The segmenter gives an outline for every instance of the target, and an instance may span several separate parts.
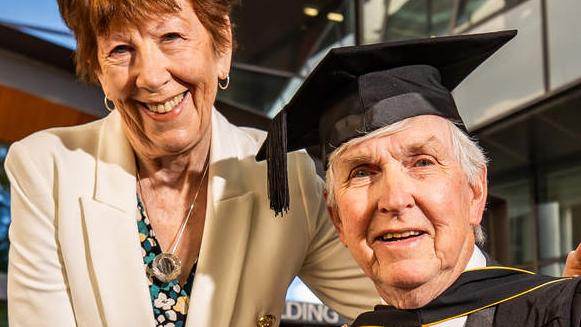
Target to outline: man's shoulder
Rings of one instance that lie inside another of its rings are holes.
[[[576,278],[572,279],[558,279],[548,282],[509,301],[499,304],[496,309],[495,322],[495,326],[568,326],[577,327],[581,326],[581,278]]]

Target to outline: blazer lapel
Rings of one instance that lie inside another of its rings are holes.
[[[130,216],[125,212],[90,199],[81,199],[84,216],[85,230],[94,271],[94,279],[97,286],[99,299],[98,300],[108,325],[113,326],[131,325],[140,326],[153,326],[154,318],[141,253],[140,244],[136,227],[135,217]]]
[[[233,313],[236,304],[238,289],[244,266],[254,204],[254,194],[245,190],[240,163],[245,149],[240,149],[239,130],[231,125],[214,109],[212,120],[212,142],[210,174],[208,207],[199,259],[191,295],[187,321],[187,326],[230,326]]]
[[[154,319],[142,257],[136,222],[137,207],[136,196],[135,165],[133,151],[123,133],[120,115],[116,112],[112,112],[103,125],[100,133],[94,198],[81,198],[86,240],[87,238],[94,276],[98,291],[99,303],[108,325],[113,326],[129,325],[144,326],[154,326]]]

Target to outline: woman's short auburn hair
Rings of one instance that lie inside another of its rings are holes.
[[[178,12],[180,8],[176,0],[58,0],[60,12],[66,24],[74,33],[77,44],[75,55],[76,71],[79,78],[88,82],[98,83],[97,74],[100,68],[97,57],[97,36],[108,33],[112,23],[121,21],[137,25],[144,20],[156,16]],[[197,16],[201,23],[208,31],[212,39],[214,50],[218,53],[227,50],[229,46],[234,46],[228,38],[228,28],[231,28],[229,18],[234,0],[190,0]]]

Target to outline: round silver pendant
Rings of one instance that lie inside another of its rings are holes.
[[[180,259],[176,255],[169,253],[161,253],[155,257],[151,264],[150,273],[154,276],[160,281],[166,283],[172,280],[177,279],[181,272],[182,265]]]

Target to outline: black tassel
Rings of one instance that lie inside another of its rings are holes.
[[[287,130],[286,113],[283,109],[273,120],[269,133],[266,151],[268,179],[268,187],[270,204],[270,208],[275,212],[275,216],[283,215],[288,211],[290,202],[289,197],[287,162]]]

